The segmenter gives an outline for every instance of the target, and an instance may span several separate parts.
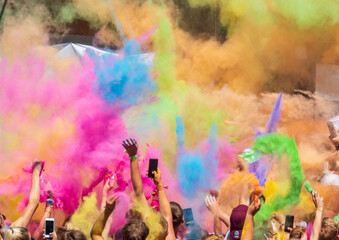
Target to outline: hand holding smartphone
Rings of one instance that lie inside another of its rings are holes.
[[[45,238],[53,238],[52,232],[53,233],[54,231],[54,218],[45,218]]]
[[[284,231],[286,232],[290,232],[291,231],[287,228],[289,228],[293,229],[294,217],[295,216],[290,215],[286,215],[285,222],[285,227]]]

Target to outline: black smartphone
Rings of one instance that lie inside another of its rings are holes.
[[[286,215],[285,222],[285,227],[284,231],[287,232],[289,232],[288,228],[292,228],[293,230],[294,216],[290,215]]]
[[[194,220],[193,215],[192,208],[187,208],[183,209],[183,212],[185,224],[187,226],[193,226],[194,224]]]
[[[54,231],[54,218],[45,218],[45,238],[51,238],[54,236],[50,234],[53,233]]]
[[[157,171],[158,167],[158,159],[149,159],[148,177],[150,178],[154,178],[154,174],[151,172],[156,171]]]

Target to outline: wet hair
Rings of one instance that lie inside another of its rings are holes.
[[[126,240],[146,240],[147,237],[149,233],[149,229],[145,223],[143,221],[135,219],[132,219],[127,222],[122,229],[123,235],[123,239]]]
[[[183,210],[179,204],[175,202],[170,202],[171,209],[173,222],[173,226],[174,228],[178,228],[183,222]]]
[[[10,228],[5,232],[4,236],[4,240],[31,240],[31,236],[27,228],[23,227],[12,227],[14,228]]]
[[[338,229],[337,225],[334,221],[333,219],[326,219],[322,221],[322,223],[321,230],[319,236],[319,240],[335,240],[337,239]]]
[[[58,240],[87,240],[87,239],[84,233],[78,230],[74,230],[74,229],[72,230],[60,231],[60,237],[58,234]]]
[[[293,228],[290,234],[290,240],[294,240],[301,239],[301,238],[303,235],[307,230],[306,228],[301,226],[296,226],[298,227]]]

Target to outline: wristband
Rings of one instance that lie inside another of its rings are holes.
[[[134,156],[130,156],[130,158],[131,160],[138,159],[138,156],[136,155]]]
[[[158,187],[158,191],[164,191],[166,189],[164,187],[160,187],[159,189]]]
[[[53,205],[54,201],[53,199],[47,199],[46,201],[46,205]]]
[[[164,187],[163,184],[159,184],[157,187],[158,191],[159,189]]]

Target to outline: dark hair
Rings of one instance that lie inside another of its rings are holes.
[[[173,221],[173,227],[175,228],[179,227],[182,222],[183,224],[183,211],[181,207],[178,203],[174,202],[170,202],[171,209]]]
[[[78,230],[65,230],[67,231],[63,231],[60,236],[58,234],[58,240],[87,240],[87,239],[84,233]]]
[[[146,240],[147,237],[149,233],[149,229],[145,223],[143,221],[135,219],[132,219],[127,222],[122,229],[123,235],[123,239],[126,240]]]

